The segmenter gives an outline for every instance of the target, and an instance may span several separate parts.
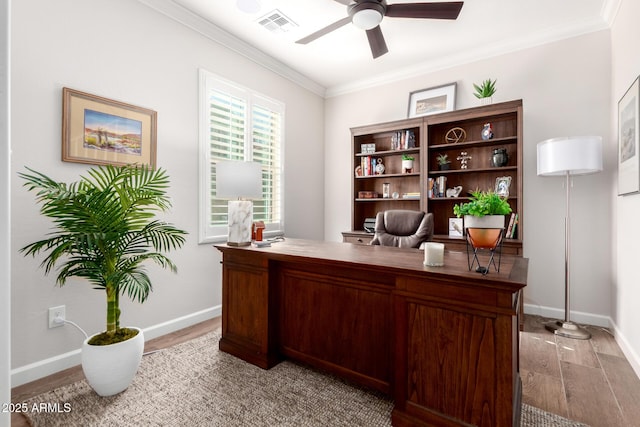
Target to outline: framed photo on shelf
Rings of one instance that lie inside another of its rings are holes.
[[[408,118],[420,117],[443,112],[453,111],[455,108],[456,82],[445,85],[411,92],[409,96],[408,114]]]
[[[454,237],[462,237],[463,235],[463,218],[449,218],[449,236]]]
[[[639,120],[640,114],[640,95],[639,78],[637,78],[618,103],[618,195],[624,195],[640,192],[640,164],[639,160],[640,156],[639,136],[640,126]]]
[[[505,176],[496,178],[495,190],[493,191],[497,194],[502,197],[507,198],[509,197],[509,191],[512,178],[511,176]]]
[[[156,145],[157,113],[151,110],[67,88],[63,88],[62,137],[62,161],[102,165],[106,164],[115,165],[137,164],[155,167],[156,159]]]

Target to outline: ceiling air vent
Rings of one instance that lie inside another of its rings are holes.
[[[287,32],[298,25],[294,22],[277,9],[275,9],[257,20],[260,25],[272,32],[276,33],[283,32]]]

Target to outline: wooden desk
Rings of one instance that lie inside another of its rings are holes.
[[[466,253],[446,252],[444,267],[424,267],[423,251],[290,239],[267,248],[215,246],[223,253],[223,297],[221,350],[268,370],[284,358],[295,359],[388,394],[395,402],[392,418],[393,426],[438,425],[519,426],[521,389],[518,361],[518,295],[526,283],[528,259],[503,255],[500,274],[492,270],[486,277],[468,270]]]

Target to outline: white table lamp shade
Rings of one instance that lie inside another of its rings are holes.
[[[253,208],[252,199],[262,199],[262,171],[260,163],[239,161],[221,161],[216,164],[216,197],[220,199],[228,199],[228,237],[227,244],[235,246],[250,245],[252,234]]]
[[[548,139],[537,144],[537,174],[541,176],[549,176],[564,175],[568,172],[571,175],[580,175],[598,172],[603,169],[602,150],[602,138],[598,136],[581,136],[577,137],[564,137]]]
[[[262,187],[261,164],[256,162],[232,161],[221,161],[216,164],[216,197],[220,199],[262,199]]]

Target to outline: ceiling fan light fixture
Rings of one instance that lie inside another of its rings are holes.
[[[377,10],[373,9],[364,9],[354,13],[352,17],[352,23],[357,27],[363,30],[369,30],[374,28],[378,26],[382,20],[383,16],[384,15]]]

